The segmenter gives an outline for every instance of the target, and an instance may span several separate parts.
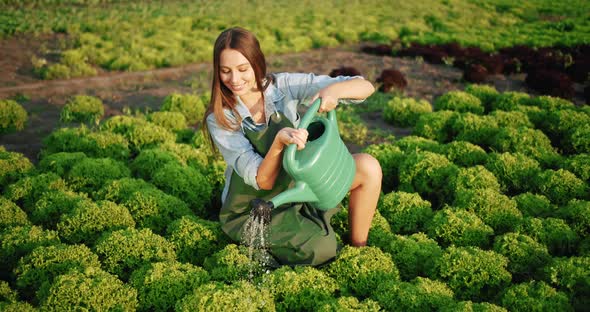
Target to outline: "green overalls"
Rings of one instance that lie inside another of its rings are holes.
[[[338,211],[339,207],[324,211],[318,210],[305,203],[292,203],[273,208],[270,226],[270,252],[280,264],[289,265],[320,265],[335,257],[337,250],[337,243],[334,231],[330,223],[330,218]],[[235,241],[241,241],[243,227],[249,216],[251,208],[249,204],[252,199],[258,198],[269,200],[289,187],[292,180],[282,168],[272,190],[257,190],[244,182],[242,178],[233,171],[227,195],[220,212],[220,220],[224,231]],[[272,115],[267,126],[260,131],[255,131],[244,129],[246,136],[259,154],[264,157],[268,151],[278,131],[285,127],[293,127],[291,122],[281,113],[279,112]]]

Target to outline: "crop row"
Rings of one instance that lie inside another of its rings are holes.
[[[424,1],[409,3],[372,0],[362,2],[316,1],[256,1],[252,2],[216,1],[189,2],[183,1],[152,2],[100,1],[75,1],[81,5],[57,5],[51,1],[38,1],[32,6],[13,1],[0,6],[0,32],[5,37],[33,33],[66,33],[68,39],[57,46],[45,46],[31,60],[40,76],[47,79],[97,75],[97,69],[134,71],[173,66],[210,60],[214,38],[223,29],[237,25],[250,29],[259,37],[263,50],[268,54],[305,51],[314,48],[369,41],[387,43],[397,39],[404,44],[415,42],[433,44],[455,42],[463,46],[477,46],[489,51],[520,44],[536,47],[561,45],[569,46],[590,41],[590,22],[583,13],[590,10],[587,0],[556,4],[551,1],[540,0],[523,3],[509,3],[497,0],[463,1]]]
[[[365,151],[378,158],[384,171],[383,191],[369,237],[369,247],[347,247],[347,209],[341,209],[331,221],[344,247],[335,261],[321,268],[285,266],[270,270],[260,267],[248,257],[248,250],[229,241],[216,221],[219,195],[223,182],[224,161],[205,148],[202,135],[187,126],[203,117],[206,96],[171,94],[156,112],[119,115],[102,120],[101,100],[85,96],[72,97],[61,113],[64,126],[47,137],[37,165],[18,153],[0,150],[0,229],[0,264],[3,268],[0,284],[0,306],[5,310],[58,310],[75,306],[132,311],[196,310],[331,311],[354,310],[420,311],[427,310],[456,311],[482,310],[486,311],[571,310],[584,310],[590,297],[590,170],[589,111],[565,100],[511,92],[501,93],[488,86],[472,85],[465,90],[446,93],[432,103],[404,98],[384,99],[380,93],[368,99],[365,105],[340,107],[339,114],[352,123],[360,111],[382,109],[387,122],[413,128],[413,135],[368,146]],[[343,137],[362,139],[363,134],[349,134],[357,129],[344,127]]]

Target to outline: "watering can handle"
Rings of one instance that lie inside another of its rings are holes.
[[[318,112],[321,105],[321,98],[318,98],[311,104],[306,113],[299,124],[298,129],[307,128],[316,114]],[[328,119],[335,124],[336,116],[335,110],[332,110],[328,112]]]
[[[307,128],[315,116],[319,109],[321,105],[321,98],[318,98],[312,103],[301,120],[299,124],[298,129]],[[291,144],[285,149],[284,160],[284,165],[287,165],[293,168],[297,168],[298,166],[295,159],[296,144]],[[336,127],[337,132],[336,115],[335,110],[328,111],[328,120],[333,123]]]

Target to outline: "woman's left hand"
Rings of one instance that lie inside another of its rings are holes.
[[[335,109],[338,104],[338,98],[333,96],[329,94],[324,94],[322,93],[327,93],[329,92],[324,92],[325,89],[323,89],[312,98],[311,103],[313,103],[316,99],[321,98],[321,104],[319,110],[317,111],[321,113],[326,112],[328,112],[334,109]]]

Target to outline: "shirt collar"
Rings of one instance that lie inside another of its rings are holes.
[[[267,125],[271,115],[277,112],[276,104],[286,96],[280,89],[278,89],[274,83],[270,83],[264,92],[265,98],[265,114]],[[237,104],[236,108],[243,120],[247,117],[251,117],[251,114],[249,110],[242,101],[238,95],[237,98]],[[266,83],[266,79],[263,83]]]

